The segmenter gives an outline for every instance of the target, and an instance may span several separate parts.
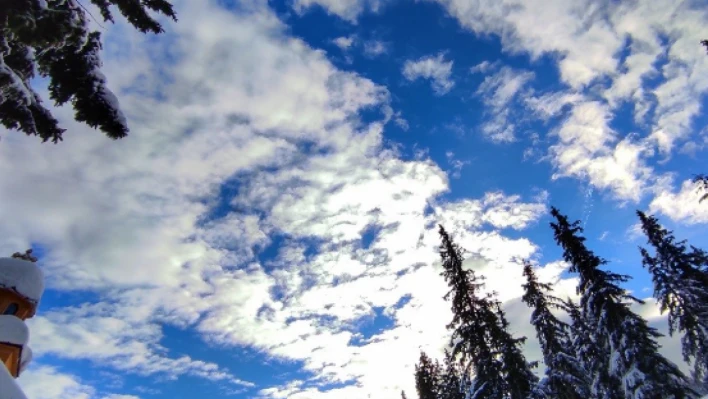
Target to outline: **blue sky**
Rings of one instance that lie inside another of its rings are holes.
[[[534,338],[525,307],[520,304],[521,268],[512,259],[533,258],[543,279],[553,282],[558,295],[574,295],[574,277],[565,272],[548,226],[550,205],[583,222],[591,248],[611,262],[609,267],[635,277],[625,287],[647,298],[650,280],[639,264],[636,208],[655,214],[680,237],[705,248],[708,210],[689,180],[693,174],[707,171],[704,100],[708,87],[708,56],[699,44],[708,15],[697,4],[664,0],[655,2],[519,1],[290,0],[265,2],[247,1],[175,2],[179,23],[165,22],[166,33],[157,37],[140,35],[120,20],[104,29],[104,71],[129,121],[132,135],[116,143],[71,120],[71,109],[55,109],[67,132],[63,143],[49,146],[15,132],[0,131],[0,169],[13,171],[0,176],[0,249],[9,254],[30,246],[38,249],[48,285],[37,316],[30,321],[35,361],[19,382],[31,399],[266,398],[391,398],[403,389],[413,394],[413,366],[420,349],[439,356],[448,338],[444,326],[451,317],[437,263],[435,223],[443,223],[469,252],[468,265],[488,277],[488,288],[499,292],[516,332]],[[651,302],[637,310],[665,331],[665,321]],[[665,339],[665,354],[680,359],[675,339]],[[530,359],[540,356],[532,338],[526,348]]]

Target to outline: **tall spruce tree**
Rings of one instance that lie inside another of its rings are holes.
[[[480,293],[483,284],[473,271],[463,269],[463,257],[461,248],[454,243],[442,226],[440,226],[441,245],[440,252],[444,270],[442,274],[451,289],[444,298],[452,301],[453,319],[447,328],[454,331],[451,338],[452,348],[452,356],[460,358],[467,372],[471,368],[474,372],[474,378],[471,384],[472,399],[526,399],[537,379],[531,371],[531,366],[525,359],[520,349],[521,339],[513,338],[509,332],[507,323],[499,306],[493,295]]]
[[[74,119],[101,130],[110,138],[117,139],[127,135],[128,127],[115,96],[106,86],[106,79],[100,70],[101,64],[99,54],[101,47],[100,33],[89,29],[86,8],[75,0],[3,0],[0,6],[0,121],[6,128],[19,130],[29,135],[37,135],[45,141],[60,142],[64,131],[30,85],[30,81],[38,74],[49,79],[49,96],[58,106],[70,102],[75,112]],[[118,10],[137,29],[144,33],[163,33],[161,25],[150,15],[150,11],[165,15],[176,20],[171,4],[165,0],[90,0],[100,11],[104,21],[114,21],[110,6],[116,6]]]
[[[502,360],[502,371],[504,374],[509,398],[528,398],[538,380],[532,370],[537,364],[527,362],[522,351],[522,345],[526,342],[526,337],[513,337],[509,330],[509,324],[498,300],[494,299],[493,306],[499,323],[499,327],[498,331],[492,331],[495,335],[493,338],[499,347]]]
[[[571,341],[570,346],[578,359],[580,367],[588,372],[587,379],[590,385],[590,398],[601,399],[622,398],[623,396],[621,385],[617,379],[611,377],[609,373],[609,359],[605,356],[601,356],[602,351],[600,347],[601,342],[595,339],[592,327],[587,320],[583,317],[582,313],[577,304],[568,298],[563,304],[571,320],[570,329],[570,337]]]
[[[455,360],[451,353],[445,350],[444,366],[441,371],[438,387],[438,399],[465,399],[466,397],[467,383],[468,379],[464,371]]]
[[[686,241],[677,241],[671,232],[661,226],[656,218],[637,211],[648,242],[654,249],[654,256],[644,248],[640,248],[644,266],[651,273],[654,285],[654,295],[661,307],[662,313],[668,311],[669,332],[672,336],[675,331],[682,333],[682,350],[684,359],[694,365],[694,378],[698,381],[705,381],[708,375],[708,274],[705,269],[708,265],[708,253],[695,247],[687,248]]]
[[[601,377],[593,388],[592,396],[618,398],[623,396],[628,399],[645,399],[696,398],[698,394],[689,387],[688,380],[675,365],[658,353],[657,338],[662,335],[648,325],[646,321],[630,309],[630,304],[642,302],[626,293],[618,284],[627,281],[628,277],[600,269],[607,262],[586,248],[579,221],[572,223],[554,207],[551,215],[557,220],[551,224],[556,241],[563,249],[563,257],[570,265],[570,271],[578,273],[580,282],[578,288],[581,298],[581,308],[582,316],[591,327],[592,337],[597,346],[596,361],[592,363],[592,371]],[[616,392],[617,386],[621,387],[622,396]],[[608,378],[604,381],[605,371]]]
[[[416,391],[417,389],[419,399],[465,399],[465,392],[467,379],[464,372],[454,359],[450,353],[446,350],[445,354],[444,365],[442,365],[436,360],[434,361],[422,351],[417,365],[416,363],[415,371]]]
[[[536,330],[546,368],[545,377],[539,384],[539,389],[546,398],[569,399],[586,399],[591,397],[590,390],[590,384],[587,374],[573,349],[574,345],[570,334],[571,326],[560,320],[554,315],[553,310],[565,310],[563,303],[557,298],[549,294],[552,285],[539,282],[530,262],[524,262],[523,274],[526,278],[526,282],[523,286],[524,292],[522,299],[532,310],[531,323]]]
[[[415,374],[416,388],[419,399],[438,399],[438,389],[441,371],[439,363],[434,361],[423,352],[421,352],[418,364],[415,367]]]

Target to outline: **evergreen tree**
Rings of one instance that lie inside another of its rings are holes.
[[[438,387],[441,373],[440,366],[437,362],[433,362],[424,352],[421,352],[418,364],[415,367],[415,374],[416,388],[419,399],[438,399]]]
[[[626,399],[693,398],[698,396],[690,387],[687,379],[676,366],[658,353],[657,338],[661,336],[656,330],[648,326],[647,322],[630,309],[631,303],[640,301],[626,293],[618,284],[627,281],[628,277],[600,269],[607,262],[586,248],[579,221],[572,223],[555,208],[552,208],[552,216],[557,220],[551,224],[556,241],[563,249],[563,257],[570,265],[570,271],[578,273],[580,280],[578,288],[581,298],[581,313],[592,332],[592,338],[596,343],[597,351],[591,370],[599,374],[593,395],[599,397],[620,397],[615,391],[619,385]],[[606,371],[608,379],[603,378]]]
[[[523,272],[527,283],[523,285],[524,293],[522,300],[533,309],[531,320],[531,324],[535,327],[546,367],[546,377],[539,383],[539,388],[545,397],[561,399],[586,399],[590,397],[590,385],[586,373],[573,350],[574,345],[570,335],[571,327],[556,317],[551,311],[564,309],[562,302],[557,298],[549,294],[551,290],[550,284],[542,283],[538,281],[532,266],[529,262],[525,262]]]
[[[490,294],[484,295],[480,291],[483,287],[481,279],[476,276],[473,270],[463,270],[462,265],[464,260],[460,247],[454,243],[441,225],[440,234],[442,241],[440,252],[444,270],[442,274],[451,289],[445,297],[452,300],[453,319],[448,326],[452,331],[452,357],[459,357],[466,370],[473,369],[474,379],[471,384],[472,399],[526,399],[537,379],[533,374],[520,349],[520,344],[524,341],[512,337],[509,332],[507,322],[494,296]]]
[[[599,343],[593,336],[594,332],[589,324],[583,316],[577,305],[569,298],[563,304],[571,319],[570,332],[570,342],[569,346],[579,361],[581,369],[588,371],[587,379],[590,386],[590,393],[588,397],[602,399],[623,398],[620,382],[609,375],[609,359],[605,356],[601,354]]]
[[[403,399],[407,399],[407,397],[404,391],[401,391],[401,398]]]
[[[682,350],[685,361],[694,363],[693,377],[697,381],[705,381],[708,374],[708,274],[705,270],[708,265],[708,254],[700,249],[693,247],[689,250],[685,241],[677,241],[671,232],[663,228],[655,217],[646,215],[638,210],[638,215],[649,244],[654,248],[654,257],[646,249],[640,248],[644,265],[652,275],[654,286],[654,295],[661,307],[662,313],[668,311],[669,332],[672,336],[676,330],[682,333]]]
[[[694,176],[693,182],[697,184],[698,188],[698,192],[703,193],[699,199],[699,203],[703,201],[708,198],[708,175],[704,174],[699,174]],[[708,44],[708,41],[705,41],[705,44]]]
[[[499,329],[493,329],[494,336],[493,337],[499,347],[502,360],[502,371],[504,375],[509,398],[527,398],[538,380],[538,379],[531,369],[537,366],[535,363],[528,363],[525,358],[522,351],[522,345],[526,342],[526,337],[521,337],[517,338],[513,337],[509,331],[509,324],[498,300],[494,299],[493,304],[496,315],[499,322]]]
[[[445,357],[444,368],[441,373],[438,385],[438,399],[465,399],[466,395],[467,380],[466,375],[457,363],[451,353],[445,351]]]
[[[58,123],[29,84],[37,74],[49,78],[49,96],[58,106],[70,102],[75,112],[75,119],[101,130],[110,138],[117,139],[127,135],[128,129],[126,121],[119,108],[117,99],[107,87],[105,78],[100,71],[101,63],[99,56],[101,46],[100,33],[89,30],[86,9],[75,0],[3,0],[0,12],[0,121],[6,128],[19,130],[29,135],[37,135],[45,141],[59,142],[65,130],[59,127]],[[116,6],[120,13],[136,28],[142,32],[162,33],[163,29],[159,23],[148,14],[150,10],[177,20],[171,4],[165,0],[90,0],[101,12],[104,21],[114,21],[110,6]]]

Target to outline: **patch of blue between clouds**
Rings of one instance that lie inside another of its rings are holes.
[[[242,390],[253,392],[273,383],[273,378],[277,379],[282,375],[282,382],[293,377],[291,362],[275,358],[258,350],[240,345],[236,346],[225,345],[212,342],[206,337],[191,329],[184,329],[166,324],[163,328],[163,338],[160,344],[167,348],[175,348],[170,351],[170,357],[189,356],[193,359],[206,359],[221,366],[238,378],[255,384],[254,387],[239,386],[226,381],[216,381],[212,383],[187,376],[180,377],[180,380],[187,380],[194,381],[190,388],[190,395],[180,389],[173,391],[178,397],[202,397],[202,392],[205,386],[212,386],[214,394],[218,397],[226,390]],[[166,384],[167,388],[174,384]]]

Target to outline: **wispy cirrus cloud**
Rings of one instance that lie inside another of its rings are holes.
[[[363,47],[363,51],[365,56],[372,58],[378,57],[385,54],[389,51],[389,44],[383,41],[379,40],[372,40],[374,39],[364,42]]]
[[[667,1],[656,3],[617,2],[600,9],[597,4],[587,0],[559,1],[538,3],[514,0],[506,0],[491,6],[479,1],[455,0],[438,0],[439,4],[464,27],[478,34],[493,34],[500,37],[505,50],[537,58],[546,54],[555,54],[560,78],[569,88],[552,94],[548,93],[528,102],[543,120],[556,115],[568,104],[570,115],[559,129],[554,130],[560,140],[551,150],[551,161],[557,168],[558,176],[572,176],[588,180],[596,187],[609,190],[619,199],[639,201],[658,177],[645,165],[655,149],[666,155],[693,137],[691,122],[699,114],[701,97],[708,89],[708,77],[697,72],[704,69],[708,59],[698,46],[702,33],[698,27],[708,21],[708,14],[692,4]],[[646,127],[633,137],[617,138],[613,130],[597,125],[613,118],[621,105],[628,101],[634,104],[634,118],[638,125]],[[588,135],[606,143],[600,152],[596,146],[589,147],[561,132],[584,128]],[[600,89],[601,103],[590,105],[582,97],[586,91],[593,92]],[[591,112],[592,107],[602,114],[583,123],[579,115]],[[593,87],[602,79],[607,79],[608,85]],[[674,211],[671,218],[681,218]],[[581,157],[590,157],[586,163]],[[481,63],[478,68],[489,66]]]
[[[481,126],[482,134],[488,139],[497,143],[517,141],[516,132],[517,126],[512,120],[512,106],[515,99],[529,82],[535,77],[531,71],[519,71],[506,66],[493,73],[486,76],[478,88],[476,93],[482,100],[490,117]]]

